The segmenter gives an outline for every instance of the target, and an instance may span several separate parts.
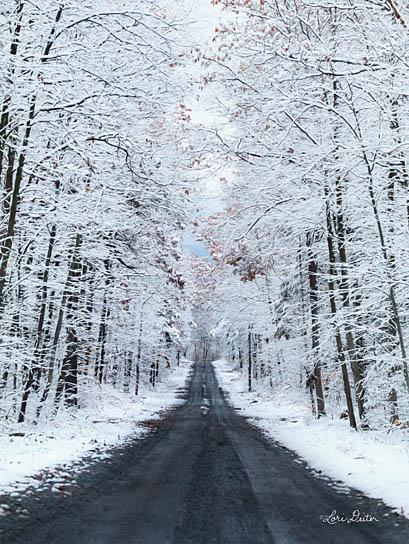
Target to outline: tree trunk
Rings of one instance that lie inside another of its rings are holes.
[[[308,259],[308,278],[310,302],[311,320],[312,350],[314,361],[314,381],[317,406],[317,418],[325,416],[325,404],[322,381],[322,371],[320,357],[320,339],[318,299],[318,287],[317,280],[318,266],[315,254],[312,249],[313,241],[313,237],[312,233],[308,233],[307,237]]]
[[[52,384],[54,376],[56,355],[62,328],[65,309],[67,300],[72,288],[74,279],[77,272],[75,264],[76,263],[77,255],[81,242],[81,237],[79,233],[77,233],[68,270],[67,277],[60,305],[49,358],[49,364],[45,387],[44,388],[37,411],[37,417],[39,417],[42,409],[48,397]]]
[[[98,339],[99,353],[99,357],[97,357],[95,368],[95,375],[101,385],[103,381],[105,366],[106,344],[107,328],[107,324],[110,314],[110,310],[107,301],[108,290],[110,283],[110,277],[111,263],[107,260],[105,263],[106,272],[105,285],[102,308]]]
[[[135,393],[136,397],[139,393],[140,373],[141,358],[142,348],[143,322],[143,304],[142,306],[140,316],[139,330],[137,350],[136,363],[136,370],[135,375],[136,373],[135,379],[136,377],[135,386]]]
[[[334,236],[329,201],[329,196],[327,188],[325,192],[326,200],[326,211],[327,233],[327,242],[329,258],[329,274],[328,287],[331,311],[332,316],[334,320],[334,324],[336,328],[335,337],[338,359],[342,374],[344,390],[347,406],[349,422],[351,427],[356,429],[357,427],[352,398],[349,378],[341,336],[339,327],[336,323],[337,315],[337,311],[335,295],[335,283],[333,278],[336,276],[335,267],[336,260],[333,242]]]
[[[249,326],[248,337],[248,391],[251,392],[252,390],[252,361],[253,363],[252,356],[252,338],[251,329]]]
[[[42,279],[42,289],[40,310],[33,356],[24,385],[22,399],[19,413],[18,422],[20,423],[24,421],[26,413],[28,398],[37,378],[38,381],[40,369],[39,362],[41,354],[41,349],[43,340],[44,324],[46,313],[48,293],[48,282],[51,260],[56,237],[56,226],[53,225],[50,231],[50,235],[43,276]]]
[[[67,298],[66,309],[67,335],[66,333],[67,345],[59,378],[57,382],[57,388],[54,403],[55,409],[58,409],[59,402],[62,394],[64,394],[64,401],[67,406],[77,406],[78,361],[78,337],[75,324],[75,315],[79,306],[80,281],[82,269],[81,262],[78,255],[78,251],[75,250],[71,264],[72,270],[69,293]],[[76,234],[79,239],[75,246],[78,248],[81,242],[80,235]]]
[[[339,175],[336,180],[336,203],[337,207],[336,218],[336,231],[338,243],[338,251],[340,263],[341,279],[339,289],[343,306],[346,310],[350,310],[350,289],[348,271],[348,260],[347,256],[345,226],[343,212],[343,188]],[[347,351],[351,366],[353,376],[359,416],[362,421],[365,417],[365,406],[364,404],[365,398],[363,367],[358,358],[358,352],[354,336],[351,325],[347,322],[345,325],[345,331]]]

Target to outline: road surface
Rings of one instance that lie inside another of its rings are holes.
[[[37,491],[19,503],[20,512],[26,512],[25,518],[11,515],[0,518],[0,542],[6,544],[265,544],[307,544],[321,542],[328,544],[389,544],[409,542],[409,523],[396,515],[378,501],[369,499],[354,491],[341,493],[335,489],[336,484],[317,478],[288,450],[269,441],[226,402],[210,364],[197,364],[186,394],[186,403],[175,410],[159,424],[152,423],[153,431],[149,436],[115,450],[111,458],[97,462],[87,471],[78,473],[78,486],[67,496],[47,490]],[[334,511],[349,518],[355,509],[380,521],[328,524],[322,518]]]

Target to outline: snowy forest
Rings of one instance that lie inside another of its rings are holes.
[[[6,424],[52,420],[60,408],[81,409],[81,399],[105,382],[136,397],[141,386],[152,393],[163,372],[210,347],[242,370],[249,390],[293,390],[310,399],[312,414],[319,418],[337,412],[355,428],[401,426],[409,417],[409,181],[407,168],[409,103],[407,99],[409,10],[403,1],[212,0],[220,19],[206,43],[200,47],[186,28],[195,18],[194,10],[180,12],[172,2],[124,1],[119,8],[104,0],[28,2],[5,0],[1,10],[0,131],[1,221],[0,300],[0,417]],[[210,255],[199,257],[183,246],[183,237],[191,231]],[[206,213],[202,201],[211,194],[217,204]]]
[[[400,426],[408,418],[409,383],[408,354],[409,333],[408,264],[409,255],[408,116],[408,5],[397,1],[241,1],[220,2],[228,13],[224,23],[216,28],[213,52],[205,60],[209,71],[205,84],[216,86],[220,113],[227,125],[214,130],[219,154],[232,163],[230,178],[224,185],[225,204],[200,231],[210,247],[214,263],[200,265],[204,287],[215,293],[214,303],[206,305],[217,335],[221,335],[230,357],[247,375],[248,388],[297,389],[310,396],[312,413],[319,417],[337,410],[354,428]]]
[[[0,0],[0,544],[131,544],[195,544],[314,543],[399,544],[409,541],[409,3],[403,0],[9,0]]]
[[[174,13],[164,11],[165,2],[124,2],[114,10],[111,1],[39,2],[3,1],[0,20],[2,32],[0,62],[1,121],[0,126],[1,228],[0,301],[1,322],[0,371],[1,419],[24,422],[29,408],[31,420],[36,422],[45,406],[48,419],[61,405],[76,406],[82,391],[96,383],[108,382],[138,395],[139,382],[148,380],[153,387],[162,367],[178,361],[184,348],[186,332],[184,281],[179,242],[189,211],[191,156],[187,127],[187,114],[181,101],[185,47],[178,38],[181,22],[176,21]]]

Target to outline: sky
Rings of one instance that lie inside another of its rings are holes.
[[[204,48],[211,43],[215,28],[218,24],[221,13],[220,8],[211,4],[210,0],[182,0],[181,5],[186,14],[185,17],[190,23],[186,29],[186,38],[195,45]],[[202,194],[196,195],[195,202],[199,216],[209,216],[222,208],[222,204],[220,186],[217,178],[209,176],[204,185]],[[217,122],[217,117],[212,114],[210,104],[210,97],[206,97],[206,93],[202,93],[199,100],[192,99],[189,105],[192,109],[192,121],[208,126],[214,126]],[[192,231],[187,231],[183,238],[182,245],[185,252],[210,258],[210,254],[206,246],[201,242],[197,240]],[[198,65],[198,78],[203,69]]]

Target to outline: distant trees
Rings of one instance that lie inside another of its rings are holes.
[[[351,427],[398,422],[409,417],[408,344],[409,339],[407,273],[409,261],[407,143],[408,120],[407,83],[407,22],[409,15],[405,2],[309,2],[239,1],[219,1],[228,14],[216,32],[214,51],[204,59],[210,70],[204,84],[214,86],[226,124],[218,128],[219,153],[230,161],[235,172],[226,195],[226,212],[210,220],[207,231],[218,269],[224,269],[215,294],[214,319],[224,323],[224,337],[231,355],[248,353],[252,370],[252,388],[257,381],[273,387],[304,384],[313,396],[313,408],[318,417],[325,414],[327,400],[346,405]],[[257,346],[247,340],[250,329]],[[250,355],[257,349],[257,363]]]

